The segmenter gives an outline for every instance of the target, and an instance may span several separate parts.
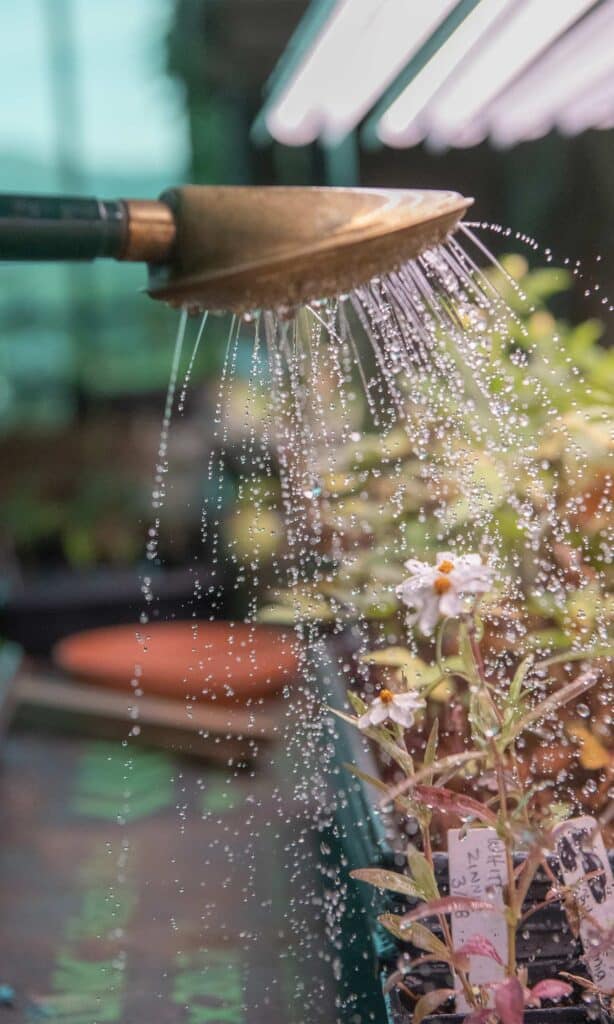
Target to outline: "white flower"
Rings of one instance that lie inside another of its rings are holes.
[[[374,726],[379,726],[389,719],[406,728],[410,728],[413,724],[416,711],[424,706],[424,701],[414,690],[402,693],[394,693],[387,689],[382,689],[365,714],[358,719],[358,728],[364,729]]]
[[[407,620],[411,626],[416,623],[425,635],[430,635],[440,618],[459,615],[466,610],[466,598],[487,592],[492,586],[492,570],[484,564],[478,554],[457,556],[449,552],[440,552],[433,566],[413,558],[404,563],[411,575],[396,588],[397,597],[411,610]]]

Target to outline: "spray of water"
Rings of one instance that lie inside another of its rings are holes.
[[[340,703],[340,686],[356,685],[368,700],[376,684],[359,656],[375,645],[400,642],[403,630],[394,592],[408,557],[432,560],[438,550],[479,551],[496,572],[500,608],[491,610],[499,640],[486,667],[494,675],[522,649],[530,627],[520,608],[530,606],[532,616],[567,618],[571,578],[579,606],[591,596],[591,610],[577,619],[571,643],[583,646],[605,640],[608,608],[600,598],[613,542],[607,526],[589,540],[577,535],[578,504],[590,457],[552,397],[554,369],[539,364],[522,319],[503,301],[492,282],[494,261],[478,235],[466,227],[461,239],[451,239],[417,259],[342,296],[282,314],[270,311],[231,321],[219,381],[201,516],[201,537],[208,564],[206,589],[196,561],[192,604],[195,668],[186,691],[207,693],[209,679],[202,667],[207,641],[199,642],[200,622],[219,616],[228,575],[254,634],[245,656],[256,659],[259,620],[282,621],[296,630],[301,672],[283,692],[284,717],[277,745],[256,752],[254,772],[267,763],[283,764],[292,785],[271,791],[271,823],[294,821],[296,841],[284,850],[277,868],[290,882],[284,957],[289,964],[312,962],[313,988],[302,996],[302,1022],[328,1019],[319,972],[325,960],[339,979],[343,973],[344,918],[351,898],[343,856],[331,846],[339,811],[348,798],[348,782],[335,754],[335,729],[326,705]],[[160,440],[147,557],[156,565],[169,467],[170,428],[188,323],[185,311],[180,320]],[[262,827],[254,825],[240,855],[249,872],[239,902],[258,902],[262,883],[258,858]],[[201,340],[207,340],[207,316],[201,320],[180,391],[177,411],[183,414]],[[355,977],[346,985],[337,1010],[340,1020],[348,1020],[360,1002],[360,987]],[[146,649],[148,620],[156,600],[151,576],[145,578],[141,641]],[[216,903],[203,874],[203,945]],[[563,769],[557,781],[559,799],[578,799]],[[230,762],[227,779],[231,789],[248,769]],[[562,727],[542,736],[543,743],[569,743]],[[329,937],[326,947],[313,923],[314,904]],[[236,484],[234,510],[228,516],[229,466]],[[145,685],[138,667],[133,684],[137,695]],[[247,370],[241,379],[236,369],[247,350]],[[258,933],[243,935],[245,946],[258,945]],[[313,863],[320,871],[321,889],[313,888]],[[444,731],[456,726],[441,710]],[[233,852],[229,856],[229,885],[233,876]]]

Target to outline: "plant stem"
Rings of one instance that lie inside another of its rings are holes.
[[[506,765],[495,739],[491,738],[489,744],[496,771],[499,802],[499,812],[502,826],[506,865],[507,882],[506,889],[507,902],[506,909],[506,921],[508,945],[508,973],[511,978],[516,975],[516,932],[521,909],[518,905],[513,858],[513,838],[510,827],[507,787],[505,772]],[[467,634],[476,672],[480,683],[488,694],[488,686],[484,664],[477,636],[475,618],[469,617],[467,621]],[[504,719],[493,700],[492,705],[500,725]]]
[[[467,620],[467,633],[474,664],[480,683],[484,688],[485,692],[489,695],[489,685],[486,676],[486,672],[477,636],[475,621],[472,617]],[[503,724],[503,716],[500,710],[491,698],[490,703],[498,721],[500,726]]]
[[[485,686],[487,685],[485,668],[477,636],[475,620],[469,616],[467,623],[467,631],[471,649],[475,664],[480,680]]]
[[[496,744],[493,739],[491,746],[496,767],[499,796],[500,816],[502,820],[504,833],[503,840],[505,849],[507,880],[507,911],[506,915],[507,923],[508,951],[508,972],[511,977],[516,975],[516,932],[521,910],[518,906],[515,875],[513,861],[513,842],[509,825],[507,793],[507,786],[505,776],[505,765]]]

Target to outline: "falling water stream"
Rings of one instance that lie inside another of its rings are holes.
[[[361,676],[364,694],[374,693],[370,675],[348,652],[402,641],[387,612],[407,557],[434,558],[437,550],[478,551],[495,568],[503,595],[511,604],[523,597],[515,580],[521,568],[535,598],[563,608],[570,569],[561,563],[561,551],[569,545],[587,456],[549,396],[548,367],[537,365],[522,319],[511,311],[492,284],[493,261],[479,235],[465,226],[458,235],[414,260],[335,299],[314,302],[292,313],[268,311],[231,319],[219,382],[210,450],[204,454],[206,491],[201,512],[202,541],[210,563],[205,577],[197,560],[193,567],[194,644],[199,644],[199,621],[217,618],[223,601],[224,502],[228,460],[239,470],[238,506],[250,509],[242,551],[230,546],[232,585],[243,597],[248,624],[280,617],[296,631],[301,663],[300,676],[282,691],[283,713],[277,745],[256,750],[252,768],[228,762],[225,784],[249,790],[259,771],[272,764],[288,784],[269,792],[270,809],[233,850],[233,836],[222,833],[208,842],[227,844],[228,886],[233,887],[239,861],[248,872],[237,891],[237,930],[245,947],[258,947],[259,930],[242,933],[240,919],[246,905],[258,906],[262,890],[258,850],[265,830],[293,821],[295,840],[280,852],[276,869],[289,893],[284,941],[287,951],[272,970],[288,974],[301,1005],[301,1024],[331,1019],[317,976],[343,976],[344,915],[350,900],[345,863],[332,857],[328,837],[347,783],[333,755],[335,725],[327,708],[334,676]],[[214,316],[195,321],[181,313],[156,462],[147,558],[157,566],[166,497],[172,485],[173,417],[185,413],[198,350],[206,345]],[[207,847],[202,848],[202,946],[215,916],[216,894],[207,887]],[[144,608],[138,639],[146,651],[148,623],[157,617],[154,572],[143,579]],[[542,450],[546,435],[554,452],[565,449],[567,505],[552,498],[563,460]],[[339,1021],[357,1020],[351,978],[337,1007]],[[139,664],[133,682],[135,696],[131,736],[138,735],[138,697],[147,687]],[[247,338],[252,348],[245,386],[238,387],[237,362]],[[505,626],[508,643],[522,645],[526,626],[512,616]],[[605,621],[597,613],[581,642],[605,640]],[[131,737],[125,743],[126,806],[131,805]],[[610,551],[605,528],[592,557],[605,566]],[[122,824],[122,878],[130,855],[130,824]],[[298,964],[311,961],[311,990],[300,989]],[[509,548],[510,519],[520,541]],[[313,926],[314,914],[326,930],[327,942]],[[539,407],[539,433],[530,410]],[[255,781],[253,801],[264,799]],[[364,985],[373,984],[367,962]],[[583,541],[574,539],[581,561]]]

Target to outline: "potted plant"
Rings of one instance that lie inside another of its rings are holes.
[[[567,283],[566,273],[550,269],[527,274],[516,258],[505,265],[509,277],[497,281],[513,311],[483,324],[483,345],[468,331],[487,369],[481,403],[467,365],[446,378],[427,359],[408,384],[402,375],[394,377],[395,403],[383,397],[384,418],[330,435],[344,438],[312,471],[318,508],[306,510],[317,518],[320,544],[310,583],[301,582],[267,616],[287,621],[311,619],[329,633],[326,662],[318,646],[318,674],[325,703],[343,712],[348,681],[356,719],[365,715],[384,689],[393,696],[411,687],[425,701],[405,738],[413,760],[424,758],[436,720],[440,760],[457,757],[475,747],[472,683],[467,674],[467,658],[477,656],[466,635],[470,622],[458,615],[462,630],[449,624],[433,642],[427,628],[404,635],[403,577],[407,557],[430,562],[439,547],[450,550],[455,565],[463,552],[480,551],[500,579],[511,583],[508,593],[497,587],[481,596],[474,640],[488,659],[484,687],[503,716],[507,692],[530,690],[531,705],[563,696],[554,723],[532,727],[513,740],[521,751],[532,814],[538,821],[550,813],[569,811],[553,805],[573,802],[586,813],[605,815],[612,761],[606,688],[596,684],[574,702],[563,697],[575,680],[576,654],[597,649],[613,618],[612,573],[603,531],[611,504],[612,384],[603,382],[612,354],[599,346],[599,326],[591,323],[574,328],[553,319],[546,300]],[[391,749],[394,738],[376,744],[369,768],[355,717],[341,722],[334,733],[335,831],[341,846],[342,868],[397,871],[403,866],[403,847],[421,837],[418,818],[403,812],[386,816],[378,804],[399,781],[404,759]],[[492,406],[503,392],[517,414],[513,443],[488,444],[493,426]],[[386,947],[364,884],[363,922],[374,933],[374,950],[380,966],[399,956],[392,937]],[[386,304],[370,309],[374,347],[395,346],[394,324],[386,334]],[[460,825],[451,808],[431,808],[432,822],[442,841],[450,825]],[[464,311],[455,316],[461,331],[447,338],[435,327],[430,341],[448,356],[461,334]],[[526,898],[536,902],[549,891],[538,864]],[[549,903],[541,932],[562,927],[564,914]],[[538,914],[519,932],[519,964],[525,929],[530,935],[540,921]],[[462,779],[450,777],[452,790],[468,777],[468,762],[460,761]],[[355,761],[354,778],[341,774],[341,763]],[[434,875],[441,893],[448,871]],[[496,790],[475,800],[496,800]]]
[[[419,1022],[455,998],[461,1000],[467,1021],[513,1024],[543,1005],[565,1000],[572,1020],[591,1009],[581,999],[593,998],[595,1012],[601,1012],[614,994],[614,884],[602,841],[592,836],[589,816],[566,823],[570,811],[554,799],[545,806],[531,776],[531,762],[522,738],[586,696],[603,679],[613,648],[602,647],[524,658],[504,675],[490,672],[481,647],[483,628],[478,609],[493,585],[493,571],[477,556],[445,552],[431,565],[415,560],[407,564],[411,575],[398,588],[399,597],[410,609],[409,622],[433,637],[433,665],[418,661],[408,647],[381,651],[379,660],[401,667],[393,688],[383,687],[369,704],[350,688],[347,695],[355,716],[335,709],[336,715],[373,741],[392,770],[388,779],[366,773],[364,763],[350,768],[415,826],[406,844],[406,872],[379,865],[353,869],[353,878],[389,895],[389,909],[383,912],[380,894],[378,921],[398,942],[384,975],[386,992],[391,1020]],[[416,721],[426,716],[429,697],[451,677],[465,685],[471,743],[467,749],[442,756],[439,750],[439,717],[433,718],[424,743]],[[454,631],[456,654],[445,655],[445,636]],[[569,678],[563,683],[554,675],[562,664]],[[569,941],[575,927],[585,949]],[[434,852],[448,845],[449,855]],[[543,942],[546,931],[555,942]]]

